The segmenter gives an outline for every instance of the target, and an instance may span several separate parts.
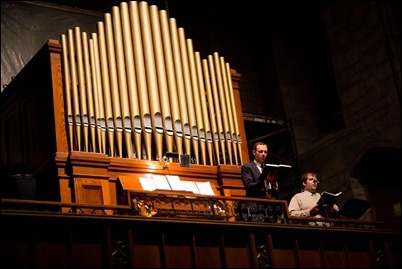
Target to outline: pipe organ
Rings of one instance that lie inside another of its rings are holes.
[[[267,267],[400,267],[400,233],[370,228],[374,224],[356,221],[355,226],[341,219],[334,221],[339,227],[309,228],[300,224],[312,221],[287,217],[287,200],[246,199],[239,167],[249,158],[239,92],[240,76],[217,51],[203,58],[185,32],[167,12],[145,2],[128,1],[113,7],[97,24],[97,32],[86,33],[77,26],[62,33],[59,40],[49,40],[1,93],[1,166],[0,189],[6,227],[1,237],[7,246],[0,250],[5,263],[25,267],[135,267],[172,268],[207,267],[244,268]],[[164,175],[180,176],[180,180],[202,185],[208,181],[216,197],[158,188],[148,192],[138,181],[151,175],[157,177]],[[13,175],[25,182],[37,184],[24,198],[13,199]],[[182,166],[180,160],[165,160],[175,152],[180,158],[191,157],[191,166]],[[28,214],[15,210],[16,206],[38,206],[36,211]],[[177,236],[178,225],[184,225],[181,234]],[[94,214],[109,214],[114,216],[106,218]],[[156,216],[152,222],[145,219]],[[50,225],[54,233],[49,235]]]
[[[105,13],[102,21],[97,21],[96,32],[87,33],[77,26],[60,33],[60,40],[49,40],[8,86],[2,93],[2,146],[5,150],[2,156],[2,167],[17,167],[10,173],[21,173],[22,166],[25,172],[34,173],[37,178],[42,199],[101,204],[118,204],[118,179],[121,174],[134,178],[146,174],[175,174],[186,180],[207,180],[215,183],[221,195],[244,194],[240,176],[240,166],[248,155],[238,85],[240,76],[217,51],[203,58],[183,29],[167,12],[145,2],[129,1],[112,7],[110,13]],[[165,163],[167,152],[177,153],[178,159],[168,158],[169,166]],[[59,193],[50,195],[45,193],[58,186]],[[183,167],[181,161],[185,156],[191,165]],[[51,179],[58,178],[58,185]]]
[[[169,18],[166,10],[160,10],[154,5],[149,6],[147,2],[129,1],[113,7],[111,13],[104,14],[104,20],[97,23],[97,33],[82,32],[78,26],[61,35],[61,42],[66,113],[68,126],[69,150],[103,153],[113,157],[136,159],[158,160],[162,158],[165,152],[175,152],[191,156],[192,163],[212,166],[221,164],[238,165],[242,164],[241,146],[242,142],[234,98],[230,65],[217,51],[202,60],[200,53],[194,49],[193,40],[186,37],[184,28],[178,27],[175,18]]]

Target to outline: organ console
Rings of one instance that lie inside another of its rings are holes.
[[[192,40],[186,37],[185,30],[177,25],[175,18],[170,18],[167,12],[145,2],[129,1],[112,7],[111,13],[105,13],[102,21],[97,22],[97,32],[91,33],[84,32],[77,26],[61,34],[59,40],[49,40],[8,86],[2,93],[2,166],[8,168],[10,174],[25,172],[34,173],[37,180],[38,189],[37,198],[70,202],[112,205],[119,203],[117,192],[119,176],[137,177],[146,174],[177,175],[184,180],[210,181],[216,185],[220,195],[244,195],[240,174],[240,167],[244,159],[249,159],[238,88],[240,76],[217,51],[204,58],[195,48]],[[179,161],[186,156],[191,160],[188,168],[175,163],[164,166],[164,152],[177,152]]]

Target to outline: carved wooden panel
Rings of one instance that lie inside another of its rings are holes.
[[[110,204],[110,197],[109,184],[107,180],[92,179],[78,178],[74,178],[74,182],[76,201],[78,203],[101,204]]]

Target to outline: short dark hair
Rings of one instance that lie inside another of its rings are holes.
[[[256,142],[253,146],[253,151],[255,151],[258,145],[263,145],[267,146],[268,149],[268,147],[266,143],[259,141],[261,142]]]
[[[304,172],[301,176],[301,180],[302,188],[304,189],[303,183],[306,183],[307,181],[307,177],[308,179],[307,175],[310,174],[315,177],[317,177],[317,173],[313,171],[306,171],[308,172]]]

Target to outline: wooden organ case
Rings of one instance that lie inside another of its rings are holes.
[[[183,180],[209,181],[218,187],[218,194],[226,196],[244,195],[240,175],[240,167],[248,155],[238,86],[240,77],[216,51],[203,60],[198,52],[194,50],[192,40],[186,37],[183,28],[177,27],[175,18],[169,18],[167,12],[145,2],[129,1],[113,7],[111,13],[104,13],[104,20],[97,23],[97,33],[82,32],[79,27],[69,29],[56,40],[49,40],[3,91],[1,100],[2,148],[1,163],[4,174],[2,185],[7,198],[11,175],[19,173],[34,174],[36,181],[36,199],[68,202],[113,205],[119,204],[118,190],[119,176],[136,178],[145,174],[177,175]],[[174,160],[165,156],[166,152],[178,153],[178,157]]]

